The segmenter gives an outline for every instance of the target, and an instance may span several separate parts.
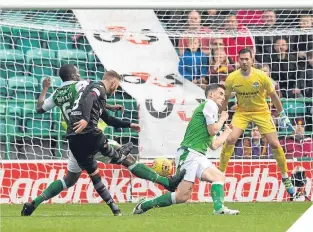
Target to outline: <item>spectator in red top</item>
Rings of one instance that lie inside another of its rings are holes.
[[[199,35],[209,33],[212,31],[209,28],[201,26],[201,17],[199,13],[194,10],[189,13],[188,18],[188,29],[183,33],[188,34],[192,34]],[[205,55],[209,55],[210,51],[209,48],[210,42],[210,38],[208,37],[201,37],[200,42],[200,47],[202,51]],[[179,49],[179,55],[182,56],[184,52],[185,49],[188,48],[188,36],[182,36],[184,37],[180,38],[178,47]]]
[[[262,16],[263,15],[263,11],[259,10],[239,10],[237,13],[237,17],[238,23],[249,27],[251,26],[253,27],[256,25],[263,25],[264,23]]]
[[[231,15],[227,16],[226,21],[224,26],[225,28],[224,33],[232,35],[233,33],[235,37],[228,37],[223,39],[223,43],[225,47],[225,51],[228,56],[234,60],[234,62],[237,62],[238,54],[239,51],[244,48],[251,48],[255,51],[254,39],[253,38],[249,30],[245,26],[241,25],[238,24],[236,17],[236,15]]]
[[[286,139],[280,141],[281,144],[285,151],[286,157],[290,159],[295,158],[301,158],[308,157],[313,158],[313,142],[312,137],[306,137],[305,135],[305,131],[302,120],[298,120],[297,124],[295,128],[295,134],[292,136],[286,137]]]

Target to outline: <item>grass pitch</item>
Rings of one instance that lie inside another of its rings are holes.
[[[217,215],[212,215],[213,205],[209,203],[195,203],[176,205],[166,208],[159,208],[149,211],[142,215],[131,215],[132,210],[136,204],[119,204],[124,216],[120,217],[116,217],[112,216],[107,206],[100,204],[68,204],[64,205],[56,204],[42,205],[29,217],[21,217],[20,212],[23,205],[0,205],[1,213],[1,232],[81,232],[94,232],[92,231],[119,232],[133,231],[140,232],[204,232],[210,231],[225,232],[284,232],[308,209],[311,204],[307,202],[290,202],[282,203],[275,202],[271,203],[228,203],[229,208],[239,209],[241,214],[237,216]]]

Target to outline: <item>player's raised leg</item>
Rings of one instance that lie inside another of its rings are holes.
[[[277,132],[273,132],[273,133],[264,134],[265,137],[267,141],[272,149],[273,154],[278,166],[282,176],[282,181],[284,184],[287,192],[293,197],[295,193],[295,189],[293,185],[291,180],[289,178],[288,174],[288,170],[286,158],[283,148],[282,148],[278,139]]]
[[[235,144],[243,132],[244,130],[237,127],[233,125],[231,134],[228,137],[224,145],[223,146],[220,156],[220,159],[219,168],[221,171],[221,172],[225,173],[228,165],[228,163],[234,151]]]
[[[177,174],[173,176],[165,177],[161,176],[158,174],[152,169],[146,165],[141,163],[138,163],[135,158],[130,154],[124,157],[120,157],[120,153],[114,152],[113,148],[105,145],[100,151],[101,152],[103,156],[107,156],[111,158],[112,158],[111,163],[120,164],[121,164],[127,168],[133,174],[142,179],[148,180],[154,183],[157,183],[161,185],[173,193],[181,181],[183,177],[183,173],[177,173]],[[128,143],[124,145],[124,146],[131,150],[133,146],[132,143]]]

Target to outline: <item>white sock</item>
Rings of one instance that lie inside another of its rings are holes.
[[[137,162],[135,162],[135,163],[129,166],[128,169],[130,172],[137,164]]]
[[[284,179],[288,178],[288,174],[287,173],[283,173],[285,174],[282,174],[282,178]]]
[[[171,195],[171,199],[173,204],[176,204],[176,196],[175,192],[172,192]]]

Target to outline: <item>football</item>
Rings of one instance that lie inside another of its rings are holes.
[[[159,157],[161,158],[157,158],[153,161],[152,168],[152,169],[156,171],[159,175],[167,177],[166,176],[172,175],[173,167],[172,161],[164,157]]]

